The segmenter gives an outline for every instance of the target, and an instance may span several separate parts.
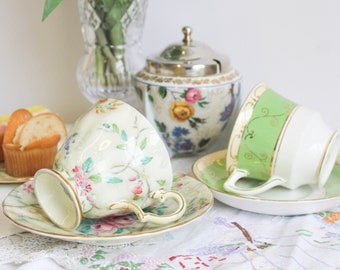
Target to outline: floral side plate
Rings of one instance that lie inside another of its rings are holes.
[[[19,178],[8,175],[5,170],[4,163],[2,162],[0,162],[0,184],[3,183],[5,184],[10,183],[20,183],[25,182],[29,180],[32,180],[32,177],[23,177]]]
[[[213,195],[209,188],[200,182],[193,178],[183,174],[174,176],[172,189],[181,193],[186,200],[187,206],[185,214],[178,221],[163,225],[148,223],[141,223],[134,214],[118,217],[110,217],[99,219],[84,219],[77,229],[70,231],[63,230],[52,223],[44,213],[37,201],[32,183],[32,181],[28,181],[12,190],[2,203],[4,215],[16,225],[30,232],[45,236],[69,241],[97,245],[118,245],[130,243],[138,241],[147,237],[152,236],[178,228],[195,220],[203,215],[212,207],[214,200]],[[162,203],[156,202],[145,210],[159,214],[166,214],[174,211],[177,206],[173,200],[168,200]]]
[[[225,164],[226,150],[221,150],[207,155],[200,158],[194,163],[192,168],[194,176],[198,179],[212,190],[215,198],[225,204],[236,208],[261,214],[278,215],[298,215],[318,212],[333,208],[340,205],[340,166],[336,164],[326,184],[323,188],[319,188],[313,185],[306,185],[294,190],[290,190],[283,187],[276,187],[261,194],[249,196],[235,194],[224,191],[223,184],[228,175],[225,168]],[[256,181],[239,180],[239,184],[245,187],[252,188],[260,183]]]

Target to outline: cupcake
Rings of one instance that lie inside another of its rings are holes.
[[[8,175],[15,177],[30,177],[34,175],[36,171],[42,168],[51,168],[58,149],[58,144],[61,139],[66,136],[66,129],[65,124],[61,118],[56,114],[49,112],[36,115],[33,116],[31,112],[26,109],[19,109],[11,114],[3,138],[2,147],[4,156],[5,168]]]
[[[7,124],[11,115],[9,114],[4,115],[0,116],[0,162],[3,162],[4,160],[4,156],[3,151],[1,146],[3,143],[3,139]],[[27,108],[28,111],[32,113],[33,116],[36,115],[43,113],[49,112],[49,110],[43,106],[37,105],[33,106],[31,106]]]

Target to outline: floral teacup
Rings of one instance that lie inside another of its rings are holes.
[[[172,168],[167,150],[162,140],[146,118],[134,108],[123,102],[111,99],[107,99],[98,102],[85,114],[77,120],[70,131],[67,139],[57,154],[54,164],[53,170],[42,169],[37,172],[34,178],[35,192],[40,205],[52,222],[65,229],[74,229],[80,224],[82,217],[91,218],[99,218],[107,216],[120,216],[134,211],[141,222],[167,223],[177,220],[183,215],[186,208],[186,202],[182,195],[175,191],[170,190],[172,185]],[[156,200],[163,201],[170,198],[177,202],[178,207],[172,215],[157,215],[146,213],[142,210],[152,204]]]

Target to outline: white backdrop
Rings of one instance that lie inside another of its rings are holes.
[[[263,81],[286,97],[319,111],[332,128],[340,129],[339,85],[340,73],[340,1],[335,0],[200,0],[149,0],[143,39],[143,48],[145,56],[158,53],[171,43],[179,42],[182,38],[181,28],[186,25],[193,27],[193,39],[205,43],[217,51],[229,55],[232,64],[243,76],[242,98],[244,98],[253,86],[259,82]],[[37,104],[42,104],[59,113],[67,122],[71,122],[90,105],[80,92],[76,83],[75,70],[83,49],[76,0],[65,0],[51,16],[42,24],[41,17],[44,0],[0,0],[0,114],[8,113],[17,108]]]

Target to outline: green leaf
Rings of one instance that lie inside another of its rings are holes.
[[[98,269],[102,266],[99,264],[94,264],[90,266],[89,265],[89,269]],[[92,259],[92,261],[93,261],[93,260]]]
[[[154,101],[154,97],[153,99],[152,95],[148,95],[148,97],[149,101],[153,103]]]
[[[167,181],[161,179],[156,181],[159,185],[164,186],[164,185],[166,182]]]
[[[126,267],[129,267],[130,265],[130,263],[126,261],[122,262],[119,262],[118,265]]]
[[[187,90],[185,90],[184,93],[183,92],[180,96],[180,98],[185,99],[187,92]]]
[[[113,184],[115,184],[123,182],[123,180],[121,178],[117,177],[112,177],[108,179],[108,183]]]
[[[121,233],[125,230],[123,228],[118,228],[115,233]]]
[[[133,200],[139,200],[140,198],[140,196],[136,194],[135,194],[133,198]]]
[[[110,125],[106,123],[101,124],[103,125],[103,127],[107,129],[110,128]]]
[[[209,104],[209,102],[203,101],[202,102],[198,102],[198,105],[202,108],[204,108],[204,106]]]
[[[145,149],[147,142],[147,137],[145,137],[140,143],[140,149],[143,150]]]
[[[99,254],[106,254],[108,253],[102,250],[98,250],[94,253]]]
[[[95,254],[97,255],[92,256],[92,258],[98,261],[101,260],[105,259],[105,257],[99,254]]]
[[[155,120],[156,125],[159,131],[163,133],[166,132],[166,125],[162,122],[158,122],[160,121]]]
[[[49,15],[62,1],[63,0],[45,0],[45,3],[43,11],[42,21],[44,21]]]
[[[126,150],[127,149],[127,145],[125,144],[120,144],[116,146],[116,148],[122,150]]]
[[[94,183],[98,183],[102,181],[102,179],[100,175],[98,174],[94,174],[96,175],[92,175],[89,177],[91,181],[96,182]]]
[[[128,138],[127,134],[125,130],[122,130],[121,135],[122,138],[125,142],[126,140],[127,142]]]
[[[91,171],[93,167],[93,162],[91,157],[90,157],[88,158],[84,161],[84,162],[82,166],[83,171],[86,173],[92,172]]]
[[[158,92],[160,96],[164,99],[167,95],[167,88],[162,86],[161,85],[158,89]]]
[[[88,259],[83,257],[83,258],[80,259],[80,263],[84,265],[88,263],[89,260]]]
[[[149,163],[153,158],[154,157],[144,157],[141,161],[142,165],[145,165]]]
[[[204,147],[206,145],[210,142],[210,138],[206,139],[201,139],[198,145],[200,146],[198,147]]]
[[[115,133],[119,134],[119,128],[117,124],[112,124],[112,127]]]

